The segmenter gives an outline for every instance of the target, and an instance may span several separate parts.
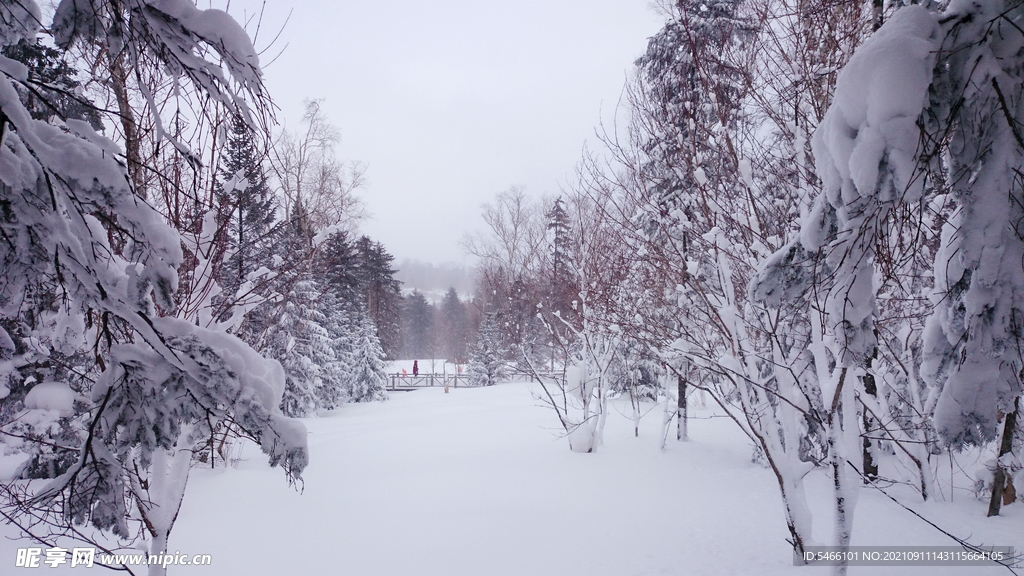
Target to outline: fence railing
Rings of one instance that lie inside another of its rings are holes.
[[[564,376],[564,372],[560,370],[545,370],[536,372],[515,370],[510,373],[510,378],[521,379],[527,379],[535,382],[539,377],[547,381],[560,381]]]
[[[394,391],[405,391],[422,388],[435,387],[443,387],[447,385],[454,388],[461,386],[468,387],[468,379],[465,373],[456,373],[441,374],[433,373],[421,373],[416,375],[405,373],[393,373],[388,375],[389,379],[388,389]],[[511,379],[523,379],[536,380],[538,376],[546,380],[560,380],[563,376],[563,371],[542,371],[538,373],[514,371],[507,376]]]
[[[457,388],[460,384],[465,387],[467,384],[467,378],[465,374],[456,373],[450,374],[421,373],[417,375],[399,373],[389,374],[390,377],[389,390],[407,390],[437,386],[442,387],[446,385]]]

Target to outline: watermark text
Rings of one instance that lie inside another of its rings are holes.
[[[56,567],[65,565],[90,568],[97,564],[110,566],[121,565],[129,566],[160,565],[165,568],[174,565],[210,565],[213,557],[209,554],[187,555],[179,552],[171,553],[149,554],[142,552],[119,554],[100,553],[93,547],[73,548],[69,549],[57,547],[46,548],[38,547],[18,548],[14,567],[25,568]]]

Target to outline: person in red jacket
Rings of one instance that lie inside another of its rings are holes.
[[[418,361],[414,359],[413,369],[412,367],[413,374],[414,376],[418,376]]]

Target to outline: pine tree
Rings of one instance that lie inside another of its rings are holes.
[[[926,110],[930,131],[935,135],[948,133],[948,164],[932,167],[936,178],[948,175],[951,198],[957,206],[934,259],[935,307],[925,332],[922,375],[942,390],[934,415],[937,431],[953,446],[981,444],[997,438],[999,414],[1014,413],[1014,401],[1022,394],[1020,349],[1024,333],[1024,269],[1021,264],[1024,249],[1024,195],[1021,191],[1020,168],[1024,160],[1024,143],[1019,128],[1024,112],[1010,102],[1020,102],[1024,59],[1017,50],[1012,57],[1002,55],[1009,45],[1017,45],[1005,35],[1024,22],[1019,10],[1012,10],[1013,18],[1004,18],[1005,2],[988,1],[954,11],[945,22],[948,32],[931,86],[931,109]],[[993,62],[991,67],[979,67],[977,62]]]
[[[359,255],[345,232],[333,233],[318,247],[313,266],[317,273],[318,280],[322,283],[324,289],[332,293],[337,301],[337,305],[342,306],[349,310],[365,309],[366,305],[359,290],[361,275]]]
[[[401,346],[401,283],[393,277],[396,270],[392,268],[393,256],[389,254],[381,243],[372,241],[369,237],[363,236],[355,244],[358,266],[359,289],[365,299],[365,309],[376,327],[377,335],[388,358],[398,358]]]
[[[46,122],[55,116],[65,120],[70,119],[87,121],[94,130],[103,130],[103,124],[95,105],[79,94],[82,85],[77,79],[77,71],[68,64],[61,51],[45,45],[38,40],[34,41],[23,39],[16,44],[2,46],[2,52],[4,56],[25,64],[28,68],[27,84],[32,85],[32,90],[24,89],[18,91],[32,118]]]
[[[571,225],[563,200],[559,196],[547,214],[550,248],[550,273],[547,299],[549,312],[559,314],[564,320],[570,320],[576,316],[576,310],[573,303],[578,300],[579,291],[576,273],[572,264],[573,258],[571,239]]]
[[[447,359],[463,364],[466,360],[469,331],[469,318],[465,303],[461,303],[457,291],[452,287],[447,292],[442,300],[440,314],[440,336],[443,340],[443,348],[442,352]]]
[[[287,416],[300,417],[311,415],[322,406],[321,400],[333,405],[337,398],[334,389],[338,383],[336,340],[325,326],[329,319],[320,305],[325,292],[313,273],[313,229],[301,198],[297,198],[288,222],[284,222],[277,244],[283,271],[276,279],[276,286],[280,299],[270,318],[269,325],[262,339],[261,352],[281,362],[286,376],[284,396],[281,401],[281,409]]]
[[[501,342],[501,333],[496,314],[488,313],[481,325],[476,342],[471,348],[470,359],[467,369],[467,377],[470,386],[491,386],[507,376],[507,368],[506,351]]]
[[[356,402],[377,398],[366,388],[373,388],[373,381],[361,386],[354,383],[353,375],[361,369],[365,375],[364,366],[368,361],[360,357],[369,353],[362,332],[368,323],[369,329],[375,332],[374,326],[367,316],[362,294],[359,290],[360,273],[358,256],[345,232],[331,234],[317,249],[313,265],[324,292],[317,305],[326,318],[325,326],[332,340],[336,360],[324,368],[328,373],[321,388],[320,401],[322,409],[330,409],[349,401]]]
[[[215,194],[220,207],[220,219],[225,225],[228,256],[223,263],[218,278],[227,305],[221,314],[224,318],[230,315],[230,308],[239,298],[244,299],[253,296],[249,294],[237,294],[239,289],[251,273],[262,267],[272,268],[272,248],[275,218],[276,203],[270,191],[254,133],[241,116],[232,117],[225,149],[220,159],[219,176],[216,182]],[[230,190],[224,187],[231,182]]]
[[[318,409],[329,410],[354,400],[347,384],[353,369],[352,353],[358,339],[359,321],[358,311],[353,311],[350,305],[340,301],[336,295],[329,291],[323,291],[315,305],[323,317],[323,326],[326,331],[332,354],[321,366],[321,378],[316,394]]]
[[[36,384],[62,382],[77,394],[88,394],[91,382],[100,374],[87,351],[83,329],[69,329],[80,322],[68,313],[60,295],[63,291],[57,278],[36,277],[24,284],[25,294],[11,300],[13,293],[1,290],[0,297],[0,425],[9,433],[0,439],[7,448],[32,455],[17,473],[19,478],[53,478],[65,472],[78,458],[75,448],[86,438],[87,403],[75,402],[73,411],[54,419],[38,414],[31,415],[24,401]],[[17,93],[32,119],[48,123],[53,119],[86,121],[94,130],[102,130],[103,125],[95,106],[83,96],[75,94],[81,90],[76,70],[67,63],[60,51],[35,41],[24,39],[2,47],[2,55],[27,66],[26,84],[17,86]],[[17,208],[6,198],[0,195],[0,225],[17,222]],[[5,238],[14,238],[4,229],[0,234]]]
[[[419,290],[415,290],[405,298],[402,309],[403,347],[402,357],[412,359],[433,357],[435,332],[434,325],[434,308]]]
[[[368,317],[364,314],[358,318],[354,341],[348,362],[349,368],[348,388],[351,401],[356,402],[379,401],[388,399],[386,390],[387,380],[385,369],[385,355],[375,332],[375,327]]]
[[[330,390],[336,382],[330,370],[336,359],[334,342],[324,325],[327,319],[314,305],[321,292],[315,281],[306,279],[295,282],[274,323],[268,330],[266,353],[280,361],[285,371],[286,378],[284,394],[280,408],[286,416],[303,417],[313,414],[321,405],[321,397],[333,402],[335,395]]]
[[[637,62],[638,86],[633,105],[644,117],[640,123],[644,128],[640,144],[649,157],[643,168],[645,178],[652,186],[652,203],[660,213],[648,215],[644,226],[651,232],[657,231],[656,221],[680,211],[689,221],[697,218],[701,210],[707,210],[700,200],[700,191],[716,191],[724,175],[736,172],[732,155],[719,153],[718,144],[724,134],[715,132],[716,128],[734,129],[748,72],[737,68],[729,59],[730,48],[752,34],[753,26],[739,15],[739,0],[680,0],[676,4],[672,17],[658,33],[649,40],[647,51]]]

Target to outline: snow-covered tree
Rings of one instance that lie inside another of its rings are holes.
[[[805,302],[775,309],[749,297],[746,287],[756,276],[760,262],[784,243],[804,193],[817,187],[806,138],[826,109],[836,76],[829,71],[841,66],[865,31],[862,5],[840,2],[709,2],[685,0],[661,4],[667,21],[637,63],[637,77],[627,91],[630,119],[627,130],[603,135],[614,162],[609,167],[598,154],[585,156],[579,192],[589,198],[607,223],[611,238],[598,253],[619,251],[623,254],[603,269],[626,272],[595,298],[597,334],[612,335],[611,326],[623,330],[625,339],[644,343],[669,370],[662,381],[669,398],[665,416],[678,415],[687,390],[696,386],[730,416],[763,455],[779,484],[791,544],[799,554],[810,541],[811,515],[803,490],[803,477],[814,468],[822,430],[815,413],[813,360],[807,350],[811,329]],[[603,275],[590,273],[591,280],[603,281]]]
[[[339,305],[349,310],[353,310],[366,307],[359,289],[361,271],[359,257],[347,234],[343,232],[338,232],[331,234],[318,246],[314,259],[313,267],[317,272],[317,278],[322,283],[325,290],[333,294]]]
[[[318,397],[333,398],[333,394],[320,392],[321,388],[336,386],[336,381],[326,372],[336,360],[334,343],[324,324],[327,318],[317,308],[315,304],[320,292],[315,281],[307,279],[296,281],[267,334],[265,353],[279,360],[283,365],[286,376],[286,383],[281,404],[282,411],[288,416],[301,417],[313,414],[319,406]]]
[[[1008,34],[1024,17],[1007,2],[990,1],[973,3],[954,2],[944,14],[942,61],[923,72],[931,82],[926,116],[930,131],[949,130],[945,140],[937,142],[950,150],[942,168],[948,180],[949,196],[957,208],[942,233],[942,244],[935,258],[935,309],[926,331],[923,373],[943,390],[935,412],[936,429],[953,445],[991,441],[997,435],[997,412],[1011,412],[1014,399],[1021,394],[1019,346],[1024,325],[1024,231],[1018,226],[1024,215],[1019,171],[1024,162],[1024,144],[1018,124],[1024,116],[1020,97],[1024,58],[1014,52],[1021,43],[1018,33]]]
[[[376,242],[366,236],[362,236],[355,243],[359,289],[365,299],[365,309],[376,327],[378,337],[387,356],[393,359],[398,357],[401,345],[401,283],[394,278],[395,270],[392,266],[394,258],[380,242]]]
[[[777,298],[813,287],[814,324],[812,350],[817,379],[815,410],[827,424],[829,464],[834,482],[838,545],[849,546],[857,484],[850,476],[858,446],[857,410],[876,411],[874,361],[878,346],[879,290],[899,268],[895,266],[926,234],[902,234],[907,218],[943,204],[945,199],[925,196],[948,190],[957,210],[944,229],[935,261],[935,308],[925,330],[921,375],[942,389],[933,418],[940,434],[955,445],[991,440],[996,434],[997,412],[1011,412],[1020,393],[1020,287],[1024,285],[1023,244],[1015,223],[1024,215],[1018,188],[1024,142],[1018,134],[1021,74],[1024,62],[1019,55],[1021,12],[1004,1],[980,2],[951,2],[941,14],[916,5],[900,9],[859,49],[840,74],[834,102],[814,135],[813,148],[823,187],[801,222],[800,236],[769,260],[757,290]],[[909,224],[920,227],[928,221],[919,216]]]
[[[385,357],[373,324],[365,314],[359,314],[350,353],[347,363],[348,369],[348,388],[351,401],[355,402],[378,401],[387,399],[387,378],[385,370]]]
[[[277,290],[280,296],[267,329],[261,338],[260,350],[265,354],[280,361],[285,371],[287,381],[280,407],[287,416],[300,417],[312,415],[321,407],[319,400],[324,399],[333,405],[335,398],[334,388],[340,385],[336,370],[338,339],[346,330],[347,320],[334,321],[334,335],[327,328],[328,318],[323,303],[335,301],[314,277],[313,264],[315,251],[313,226],[300,197],[294,204],[290,219],[283,227],[279,240],[280,261],[286,271],[277,278]]]
[[[277,409],[285,379],[279,364],[263,359],[244,343],[220,329],[198,327],[196,319],[176,316],[176,296],[183,257],[181,236],[133,190],[134,180],[127,177],[125,152],[85,121],[67,117],[47,122],[34,118],[19,96],[27,91],[42,95],[26,66],[3,55],[4,74],[0,76],[0,177],[0,232],[0,303],[5,327],[38,286],[51,285],[62,298],[37,341],[51,347],[58,338],[71,337],[87,344],[102,372],[85,400],[91,406],[89,433],[77,447],[78,458],[64,473],[36,491],[32,499],[6,503],[7,518],[44,519],[58,526],[88,523],[126,538],[131,536],[130,518],[144,517],[153,555],[164,552],[183,494],[195,433],[211,422],[232,421],[260,445],[273,465],[280,465],[296,480],[308,461],[303,425],[283,417]],[[102,49],[85,53],[125,59],[134,67],[205,93],[211,106],[222,106],[252,122],[267,105],[255,51],[243,30],[221,10],[200,10],[190,2],[80,2],[65,0],[56,5],[50,30],[58,49],[85,42]],[[43,13],[33,0],[0,4],[0,44],[35,43]],[[5,381],[20,360],[18,349],[2,337],[8,360],[1,364]],[[168,146],[189,151],[157,118],[158,134]],[[54,399],[40,391],[40,403]]]
[[[322,326],[326,332],[330,352],[320,366],[320,382],[316,389],[315,396],[317,410],[331,410],[347,402],[354,401],[348,382],[354,368],[352,354],[357,344],[361,317],[358,312],[352,310],[334,294],[323,291],[314,305],[322,318]]]
[[[944,227],[934,266],[935,306],[925,331],[922,375],[941,390],[933,416],[939,434],[954,447],[995,440],[1001,415],[1015,413],[1022,393],[1020,348],[1024,334],[1024,199],[1021,184],[1021,170],[1024,165],[1024,139],[1020,128],[1024,115],[1024,59],[1019,28],[1024,25],[1024,14],[1016,2],[989,0],[977,2],[952,2],[940,18],[940,57],[932,68],[923,71],[930,83],[924,118],[930,146],[920,158],[931,161],[936,178],[943,177],[955,212]],[[1002,491],[1004,467],[998,464],[990,516],[999,512],[997,493]],[[1004,426],[1004,438],[1013,434],[1013,425]]]
[[[572,265],[574,261],[571,220],[563,199],[559,196],[546,214],[549,246],[549,266],[546,301],[547,308],[553,312],[558,311],[566,321],[575,316],[579,290],[577,274]]]
[[[225,230],[226,257],[221,264],[217,279],[221,289],[224,303],[220,315],[225,318],[230,317],[236,304],[242,306],[262,296],[261,292],[267,291],[263,283],[255,284],[249,281],[251,275],[261,268],[273,267],[272,252],[276,204],[268,186],[256,135],[241,116],[234,116],[230,122],[226,145],[221,157],[215,191],[216,200],[220,205],[220,219]],[[253,318],[245,329],[248,334],[258,334],[265,327]],[[224,185],[231,182],[230,188]]]
[[[61,51],[41,43],[39,38],[34,41],[24,39],[15,44],[4,45],[2,49],[3,55],[11,59],[25,64],[28,68],[27,86],[22,87],[22,99],[33,118],[45,121],[55,117],[87,121],[93,129],[99,131],[103,130],[103,122],[95,106],[83,94],[77,71],[72,67]]]
[[[801,250],[807,251],[806,261],[817,266],[806,278],[816,286],[813,305],[822,319],[812,332],[812,349],[817,377],[815,411],[823,416],[828,434],[828,456],[832,474],[837,526],[837,546],[850,546],[857,479],[848,465],[859,451],[858,390],[863,390],[863,368],[869,365],[876,348],[878,244],[894,220],[888,216],[900,202],[918,202],[923,191],[921,179],[915,179],[916,158],[919,142],[915,125],[925,102],[940,36],[934,17],[921,7],[902,9],[856,52],[839,77],[834,103],[814,135],[815,164],[825,187],[802,222],[799,244],[780,250],[777,261],[790,259]],[[871,89],[899,83],[900,95]]]
[[[508,363],[507,350],[503,347],[501,335],[496,313],[488,313],[481,324],[476,341],[470,348],[470,357],[466,373],[469,385],[474,386],[492,386],[506,376]]]

